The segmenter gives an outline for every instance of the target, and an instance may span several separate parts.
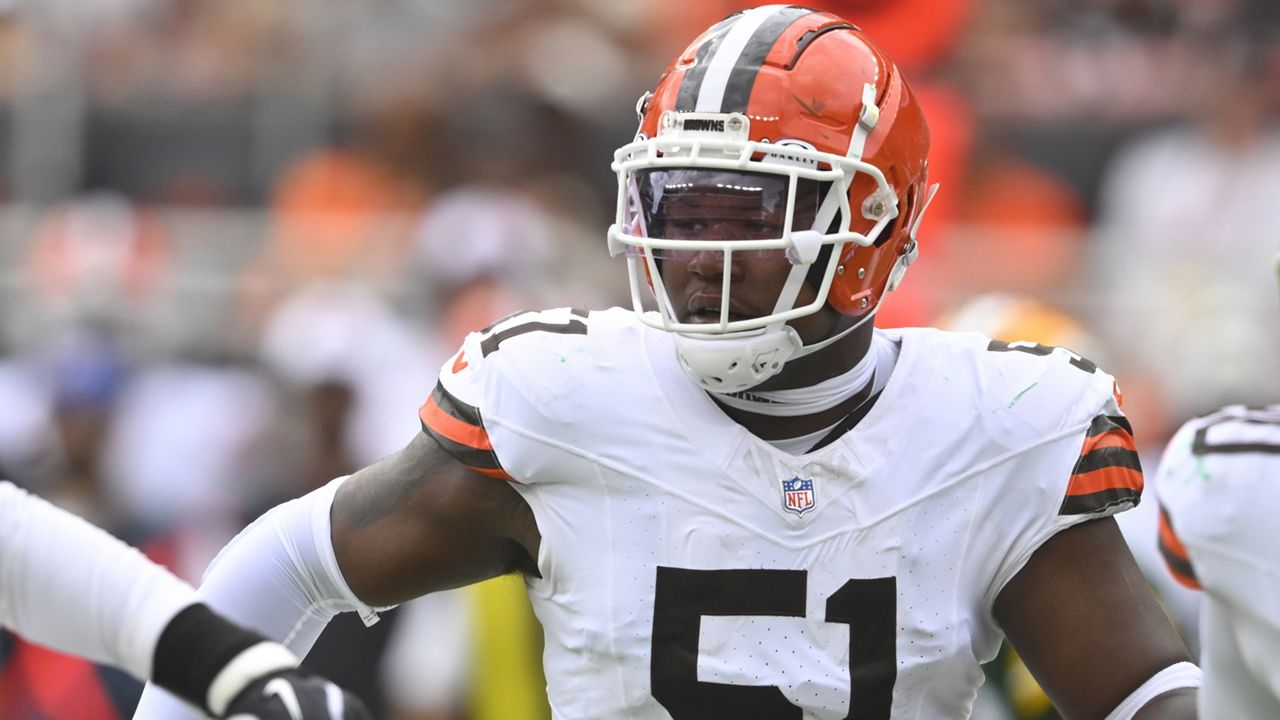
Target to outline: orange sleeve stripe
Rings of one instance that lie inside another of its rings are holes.
[[[1129,450],[1135,450],[1132,434],[1127,433],[1117,427],[1095,436],[1084,438],[1084,445],[1080,447],[1080,455],[1086,455],[1101,447],[1123,447]]]
[[[1086,439],[1081,451],[1082,456],[1098,448],[1113,447],[1122,447],[1128,449],[1134,449],[1135,446],[1132,437],[1122,431],[1110,431],[1103,434]]]
[[[1067,491],[1068,496],[1086,495],[1117,488],[1130,489],[1140,494],[1144,486],[1144,477],[1141,471],[1119,466],[1111,466],[1088,472],[1075,474],[1071,476]]]
[[[1094,434],[1085,437],[1077,462],[1073,468],[1066,493],[1068,497],[1080,496],[1113,490],[1127,490],[1140,494],[1144,485],[1140,459],[1136,450],[1133,438],[1122,420],[1099,415],[1089,430]]]
[[[492,469],[473,466],[467,466],[472,470],[491,477],[509,482],[518,482],[508,474],[501,468]]]
[[[1189,556],[1184,545],[1174,532],[1162,507],[1159,513],[1158,528],[1160,544],[1179,559],[1185,561],[1189,561]]]
[[[421,421],[434,432],[456,443],[481,450],[493,450],[489,437],[483,427],[468,424],[450,415],[441,409],[435,401],[434,397],[428,397],[427,401],[422,405],[419,414]]]
[[[1164,508],[1160,506],[1158,516],[1158,548],[1171,574],[1178,583],[1188,588],[1198,590],[1203,589],[1199,581],[1186,548],[1175,532],[1168,518]]]

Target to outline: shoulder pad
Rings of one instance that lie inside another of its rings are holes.
[[[985,349],[986,365],[990,370],[989,399],[1020,419],[1044,430],[1064,429],[1090,423],[1099,415],[1120,415],[1120,396],[1114,378],[1091,361],[1066,348],[1042,345],[1036,343],[987,340]]]
[[[484,386],[503,375],[537,375],[548,365],[554,365],[563,358],[563,351],[576,344],[580,346],[588,333],[589,312],[580,309],[561,308],[552,310],[520,312],[507,317],[482,330],[468,335],[459,351],[445,363],[440,372],[440,384],[458,398],[477,406],[482,404]]]

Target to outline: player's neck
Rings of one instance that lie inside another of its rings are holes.
[[[732,407],[719,402],[717,404],[727,416],[745,428],[754,435],[764,440],[782,440],[799,437],[832,427],[856,411],[863,411],[872,391],[872,386],[869,382],[864,388],[837,405],[827,410],[811,414],[792,417],[777,416],[760,414]]]
[[[807,356],[788,362],[781,373],[752,390],[765,392],[810,387],[847,373],[870,355],[874,327],[869,321],[831,346]],[[858,409],[868,400],[872,389],[869,373],[853,393],[834,406],[811,413],[783,416],[754,411],[743,407],[732,407],[722,402],[717,403],[728,416],[758,437],[767,440],[783,439],[797,437],[831,427]]]
[[[779,373],[757,386],[754,390],[769,391],[810,387],[841,375],[858,365],[870,353],[874,332],[873,322],[867,321],[831,345],[811,354],[789,361]],[[831,333],[839,332],[839,328],[832,328]]]

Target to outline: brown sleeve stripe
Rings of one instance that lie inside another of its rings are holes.
[[[1088,514],[1104,512],[1121,505],[1132,506],[1138,504],[1144,484],[1140,461],[1127,422],[1123,417],[1099,415],[1092,423],[1071,476],[1060,514]]]
[[[429,401],[433,400],[438,407],[449,415],[469,425],[482,426],[481,416],[478,408],[463,402],[447,391],[441,383],[437,382]]]
[[[1159,513],[1158,548],[1172,575],[1180,584],[1193,589],[1202,589],[1185,547],[1174,531],[1164,508],[1160,506]]]
[[[430,436],[449,454],[472,469],[483,474],[509,481],[514,481],[503,469],[481,422],[478,409],[459,401],[438,383],[432,394],[421,408],[419,414],[424,432]]]
[[[1142,473],[1139,454],[1132,447],[1132,440],[1120,439],[1110,435],[1100,436],[1099,442],[1094,448],[1080,456],[1073,470],[1073,475],[1082,475],[1108,469],[1123,469]]]
[[[1098,415],[1093,420],[1087,433],[1087,437],[1092,437],[1106,433],[1113,430],[1120,430],[1132,437],[1132,428],[1127,418],[1122,415],[1111,416],[1107,415]]]
[[[440,403],[447,394],[439,384],[436,389],[420,409],[419,416],[425,428],[454,442],[474,449],[491,450],[492,446],[487,434],[476,413],[476,422],[471,422],[445,410],[449,403],[442,407]]]
[[[1068,486],[1067,497],[1089,495],[1110,490],[1126,490],[1140,495],[1144,485],[1144,478],[1140,470],[1124,468],[1109,467],[1082,474],[1073,475]]]
[[[493,451],[485,451],[458,444],[432,431],[431,427],[424,424],[424,432],[434,439],[445,451],[457,460],[476,472],[508,481],[515,482],[513,478],[503,469]]]
[[[1120,506],[1133,507],[1139,503],[1142,492],[1126,488],[1111,488],[1100,492],[1078,495],[1070,495],[1065,498],[1059,512],[1060,515],[1073,515],[1101,513]]]

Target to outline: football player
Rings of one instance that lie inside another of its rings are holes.
[[[1119,409],[1111,377],[1069,352],[932,330],[875,330],[873,314],[918,254],[917,230],[932,192],[927,180],[928,129],[912,90],[891,59],[861,31],[840,17],[795,6],[768,5],[731,15],[696,38],[638,103],[638,135],[616,153],[617,221],[608,232],[609,249],[628,264],[634,308],[588,312],[569,308],[516,315],[470,336],[445,366],[420,415],[424,432],[400,453],[267,513],[227,546],[201,588],[211,605],[303,652],[335,611],[355,610],[371,623],[379,610],[422,593],[521,572],[546,638],[544,661],[555,719],[965,718],[989,660],[1006,635],[1067,718],[1191,718],[1199,672],[1147,587],[1110,516],[1137,503],[1143,482],[1129,426]],[[173,717],[154,689],[147,689],[139,716]]]
[[[1258,406],[1236,405],[1188,422],[1172,437],[1159,466],[1157,481],[1161,496],[1159,545],[1173,576],[1185,585],[1204,590],[1200,622],[1201,658],[1205,674],[1199,705],[1203,718],[1280,718],[1280,547],[1280,526],[1274,517],[1280,503],[1280,405]],[[1280,256],[1276,259],[1276,279],[1280,280]]]
[[[194,589],[122,542],[80,518],[27,493],[8,482],[0,480],[0,623],[36,643],[120,667],[140,678],[148,678],[214,717],[250,716],[265,720],[357,720],[370,717],[361,702],[331,683],[297,667],[297,657],[285,647],[232,624],[197,601]]]

